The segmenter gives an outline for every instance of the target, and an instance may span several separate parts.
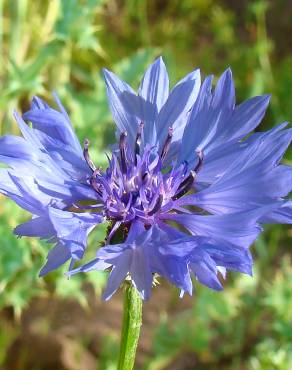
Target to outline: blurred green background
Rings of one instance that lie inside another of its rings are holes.
[[[114,127],[108,110],[101,68],[107,66],[136,88],[146,66],[158,55],[163,55],[169,70],[172,83],[196,67],[200,67],[204,75],[213,73],[218,77],[228,66],[232,67],[236,85],[238,102],[257,94],[272,93],[272,102],[260,129],[266,129],[292,117],[292,54],[291,45],[292,23],[292,1],[180,0],[119,1],[115,0],[0,0],[0,133],[19,133],[12,117],[13,108],[22,111],[28,108],[30,99],[35,93],[52,102],[51,92],[57,90],[69,112],[80,139],[90,138],[95,161],[103,164],[105,160],[104,149],[114,138]],[[216,293],[198,286],[192,298],[178,299],[178,292],[163,281],[154,291],[152,299],[145,304],[143,329],[138,354],[137,369],[158,370],[215,369],[292,370],[292,296],[291,231],[287,226],[268,227],[252,249],[255,258],[254,279],[230,273],[224,293]],[[4,370],[72,370],[115,369],[118,346],[122,298],[120,292],[108,303],[101,303],[100,294],[107,276],[96,272],[66,280],[63,274],[65,269],[57,271],[42,279],[37,277],[49,248],[46,244],[24,238],[17,240],[12,233],[13,228],[29,216],[1,196],[0,201],[0,368]],[[92,254],[102,235],[102,229],[90,237]]]

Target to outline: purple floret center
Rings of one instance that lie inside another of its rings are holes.
[[[102,205],[102,210],[104,215],[108,220],[121,223],[123,222],[128,223],[136,219],[140,219],[146,227],[153,225],[158,214],[176,210],[176,201],[192,189],[198,172],[202,168],[203,158],[202,152],[197,152],[198,161],[194,169],[189,168],[188,163],[184,162],[179,167],[171,166],[165,167],[164,163],[171,145],[173,129],[169,128],[168,134],[163,146],[159,153],[156,148],[148,145],[144,146],[143,154],[140,153],[141,145],[143,138],[143,122],[138,127],[135,143],[131,146],[127,141],[127,133],[123,132],[120,136],[119,144],[119,148],[113,152],[112,157],[109,161],[109,166],[105,172],[95,166],[90,158],[88,150],[89,141],[85,139],[84,148],[84,157],[92,172],[89,182],[95,191],[98,203]]]

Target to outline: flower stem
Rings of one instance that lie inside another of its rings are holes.
[[[142,300],[136,288],[132,284],[128,284],[125,290],[124,297],[124,310],[122,328],[121,334],[120,351],[118,365],[117,370],[132,370],[134,366],[135,360],[136,350],[138,342],[141,327],[142,323]]]

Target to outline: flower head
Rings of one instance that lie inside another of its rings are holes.
[[[38,98],[33,99],[31,109],[21,117],[15,114],[22,136],[5,136],[0,139],[0,160],[9,166],[0,170],[0,191],[32,214],[32,219],[16,228],[15,233],[21,236],[37,236],[54,244],[40,273],[45,274],[70,260],[69,274],[97,269],[102,270],[109,269],[110,273],[104,298],[109,299],[128,276],[145,300],[150,297],[154,273],[163,276],[184,292],[192,293],[192,277],[215,290],[223,289],[218,274],[225,278],[227,269],[252,274],[252,260],[249,248],[262,230],[262,223],[292,223],[292,202],[284,199],[291,189],[292,168],[279,163],[291,140],[292,132],[285,123],[266,132],[249,135],[260,123],[269,102],[269,96],[254,97],[236,106],[231,70],[224,71],[213,91],[211,75],[201,85],[199,70],[194,71],[177,83],[169,93],[168,74],[160,57],[146,71],[137,94],[124,82],[108,70],[104,72],[110,107],[117,126],[117,143],[112,152],[107,169],[97,168],[90,157],[88,140],[81,147],[72,128],[68,115],[56,96],[59,110],[55,110]],[[103,247],[99,248],[93,261],[74,269],[75,261],[83,259],[89,234],[99,223],[109,221],[109,231]],[[26,122],[31,121],[31,128]]]

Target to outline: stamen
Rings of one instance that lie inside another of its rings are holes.
[[[140,149],[142,138],[142,133],[144,126],[144,122],[141,122],[138,127],[137,132],[137,134],[135,144],[135,166],[137,163],[137,155],[141,154],[140,153]]]
[[[151,216],[157,212],[161,207],[163,201],[163,197],[162,194],[160,194],[153,208],[149,213],[148,211],[148,215]]]
[[[92,176],[92,177],[96,178],[94,177],[99,176],[101,175],[100,171],[101,169],[100,168],[96,168],[93,173]]]
[[[196,151],[196,153],[198,157],[198,163],[195,168],[194,170],[197,174],[199,172],[202,166],[204,158],[203,151],[199,149],[199,150]]]
[[[173,134],[173,128],[171,127],[169,127],[168,132],[168,134],[162,150],[161,155],[161,160],[163,161],[165,158],[169,150]]]
[[[101,203],[85,205],[80,205],[76,203],[72,203],[72,207],[76,208],[74,209],[83,210],[90,210],[98,208],[101,208],[103,205]]]
[[[198,162],[194,169],[195,170],[190,171],[190,173],[188,177],[181,183],[178,189],[178,193],[175,194],[172,198],[172,200],[176,200],[186,194],[191,188],[196,177],[202,166],[203,162],[203,154],[202,150],[197,150],[196,153],[198,157]]]
[[[123,174],[126,174],[127,170],[126,157],[126,141],[127,133],[125,132],[120,135],[119,147],[120,151],[121,167],[121,169]]]
[[[118,230],[122,222],[121,221],[117,221],[114,225],[106,238],[105,237],[106,244],[109,244],[116,231]]]
[[[90,180],[90,184],[97,193],[102,197],[102,192],[101,187],[97,182],[95,178],[91,177]]]
[[[93,178],[98,186],[99,183],[100,188],[104,190],[105,190],[106,193],[109,194],[113,191],[112,190],[107,180],[100,174],[98,170],[97,169],[94,173],[94,174]]]
[[[92,176],[89,181],[94,190],[102,197],[102,187],[100,183],[99,184],[96,178],[97,176],[101,176],[99,168],[96,168],[93,173]]]
[[[172,200],[176,200],[183,196],[184,195],[190,190],[192,186],[196,176],[196,172],[192,170],[189,175],[180,185],[178,189],[178,193],[175,194],[172,198]]]
[[[96,168],[94,164],[90,158],[88,149],[89,147],[90,141],[87,139],[85,139],[84,144],[83,155],[86,162],[93,172]]]

